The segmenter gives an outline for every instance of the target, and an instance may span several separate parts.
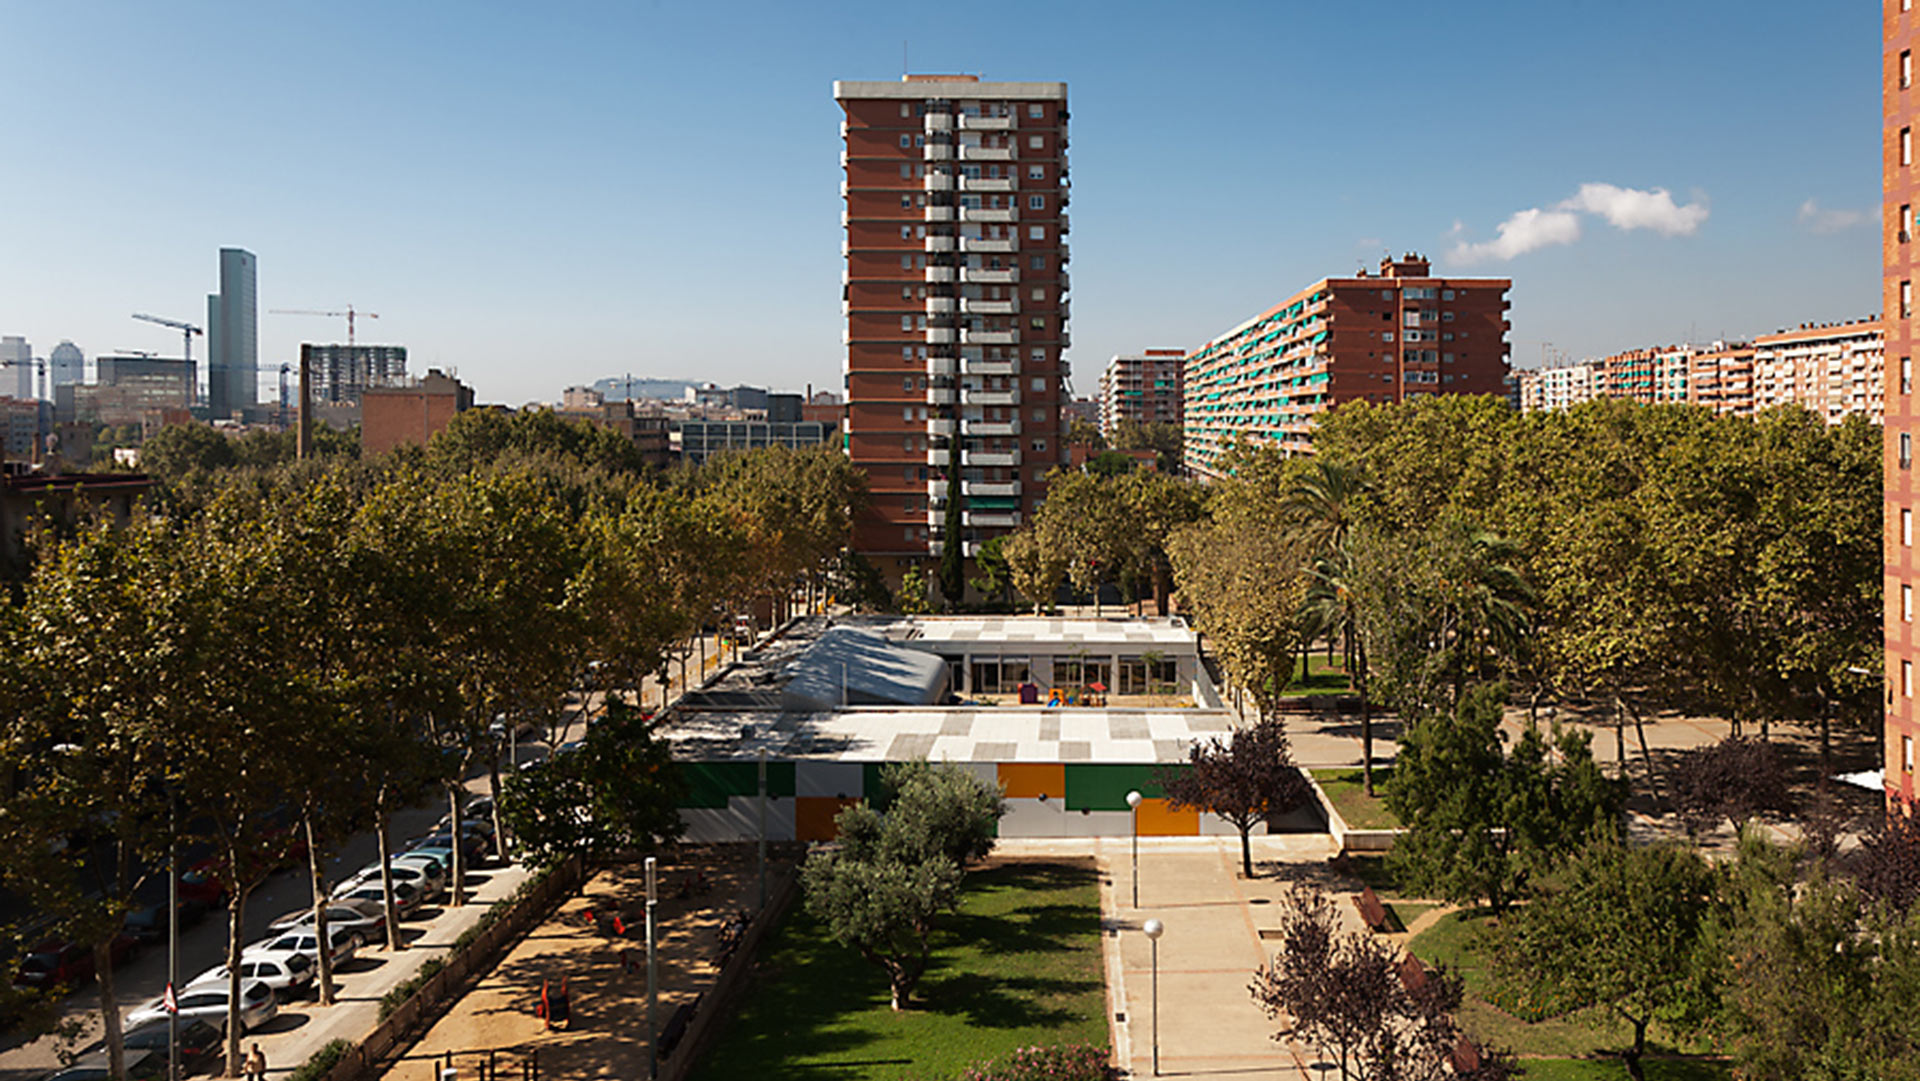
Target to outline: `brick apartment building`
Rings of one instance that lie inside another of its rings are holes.
[[[1347,400],[1402,401],[1439,393],[1507,395],[1509,345],[1506,339],[1509,279],[1433,277],[1427,259],[1412,254],[1382,261],[1377,275],[1323,279],[1191,352],[1186,358],[1184,423],[1186,464],[1200,476],[1218,476],[1218,461],[1236,439],[1276,444],[1289,453],[1309,453],[1316,416]]]
[[[1909,802],[1915,797],[1915,742],[1920,735],[1915,713],[1915,666],[1920,657],[1915,638],[1911,602],[1913,587],[1919,582],[1913,548],[1915,491],[1912,463],[1915,426],[1911,359],[1914,350],[1913,285],[1920,272],[1920,253],[1915,250],[1913,206],[1920,202],[1920,174],[1916,174],[1914,135],[1920,124],[1920,92],[1914,89],[1913,56],[1920,39],[1920,13],[1913,12],[1911,0],[1883,0],[1883,236],[1883,317],[1885,355],[1892,359],[1883,365],[1885,545],[1884,571],[1886,698],[1884,783],[1890,802]]]
[[[1099,381],[1099,425],[1102,434],[1111,436],[1123,420],[1143,424],[1160,423],[1181,424],[1184,404],[1185,351],[1178,349],[1149,349],[1139,354],[1117,355],[1111,358]]]
[[[910,564],[938,556],[947,542],[963,543],[966,551],[1027,521],[1044,496],[1046,472],[1066,461],[1060,405],[1066,392],[1068,332],[1067,91],[1059,82],[987,82],[965,75],[908,75],[898,82],[835,82],[843,122],[846,444],[853,463],[868,474],[871,498],[853,542],[892,581]],[[943,535],[947,499],[962,500],[962,536]]]
[[[473,407],[474,394],[471,388],[437,369],[430,369],[424,377],[363,388],[361,397],[362,417],[361,453],[367,458],[405,444],[425,446],[433,434],[445,428],[457,414]]]

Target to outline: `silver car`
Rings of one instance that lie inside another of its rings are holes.
[[[258,980],[265,983],[284,999],[291,999],[305,994],[312,988],[316,975],[315,962],[302,952],[243,954],[240,967],[243,981]],[[207,971],[191,982],[196,984],[227,980],[228,969],[224,964]]]
[[[362,901],[333,900],[329,902],[326,911],[329,929],[348,928],[360,934],[363,942],[375,942],[385,940],[385,923],[378,905]],[[275,920],[268,929],[276,935],[300,927],[312,927],[315,921],[313,908],[296,909]]]
[[[201,1018],[216,1024],[224,1024],[227,1017],[229,985],[226,977],[215,982],[193,983],[178,993],[179,1015],[182,1019]],[[263,981],[242,979],[240,987],[240,1006],[239,1020],[242,1033],[271,1021],[278,1013],[278,1002],[274,991]],[[128,1029],[158,1020],[163,1020],[169,1015],[163,998],[156,998],[130,1013],[125,1020]]]

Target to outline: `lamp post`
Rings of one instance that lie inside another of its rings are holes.
[[[1125,798],[1130,810],[1131,819],[1132,881],[1132,907],[1138,909],[1139,903],[1138,819],[1138,809],[1143,800],[1142,794],[1137,790],[1131,790]]]
[[[1145,920],[1142,929],[1150,941],[1152,952],[1151,1003],[1152,1013],[1152,1072],[1155,1077],[1160,1075],[1158,1036],[1157,954],[1157,943],[1164,931],[1164,924],[1158,918]]]
[[[169,784],[168,878],[168,959],[167,992],[169,1036],[168,1043],[168,1081],[182,1081],[179,1039],[179,1018],[177,1006],[178,958],[179,953],[178,932],[178,841],[175,831],[175,801],[172,789]]]
[[[768,799],[767,770],[767,752],[762,732],[751,724],[741,726],[740,733],[743,741],[757,739],[759,743],[757,750],[758,830],[757,860],[758,886],[758,909],[764,913],[766,900],[767,803]]]
[[[648,856],[645,861],[646,905],[645,920],[647,959],[647,1023],[649,1054],[649,1078],[657,1078],[659,1060],[656,1015],[657,978],[656,959],[655,910],[657,895],[656,857]]]

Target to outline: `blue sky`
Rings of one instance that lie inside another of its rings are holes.
[[[7,89],[0,96],[0,333],[27,335],[41,356],[66,337],[93,355],[128,348],[177,353],[178,334],[128,319],[135,310],[202,322],[223,244],[257,253],[263,370],[295,357],[300,340],[340,340],[333,321],[265,314],[265,309],[356,307],[381,314],[359,338],[409,345],[415,369],[453,367],[488,401],[556,400],[564,386],[620,373],[838,389],[841,379],[839,139],[833,80],[898,78],[904,42],[912,70],[1070,83],[1074,380],[1088,394],[1113,352],[1196,345],[1316,279],[1414,249],[1447,272],[1511,277],[1514,362],[1537,366],[1546,348],[1578,358],[1641,344],[1755,335],[1794,323],[1855,318],[1878,310],[1879,5],[1700,0],[1328,4],[912,3],[113,3],[0,0]]]

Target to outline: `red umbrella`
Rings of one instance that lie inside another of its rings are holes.
[[[1107,687],[1104,683],[1096,681],[1088,684],[1089,689],[1094,691],[1103,693],[1107,691]]]

